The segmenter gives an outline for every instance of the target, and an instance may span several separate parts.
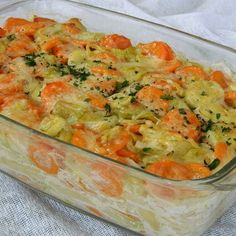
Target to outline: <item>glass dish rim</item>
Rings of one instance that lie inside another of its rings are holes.
[[[210,176],[206,178],[189,180],[176,180],[170,179],[155,175],[144,170],[133,166],[128,164],[124,164],[110,158],[90,151],[76,146],[72,144],[55,138],[39,131],[35,129],[29,127],[17,121],[0,114],[0,121],[5,121],[21,128],[25,131],[34,134],[38,135],[40,137],[45,138],[64,145],[75,150],[80,150],[83,152],[106,161],[127,169],[130,169],[148,177],[161,181],[168,181],[168,184],[182,184],[190,185],[194,184],[199,185],[207,185],[216,183],[219,180],[231,173],[236,166],[236,157],[235,157],[218,171]],[[110,13],[120,16],[120,17],[129,18],[136,21],[162,28],[169,31],[176,32],[180,34],[185,35],[198,41],[202,41],[206,43],[230,52],[236,54],[236,49],[217,43],[212,41],[171,27],[133,16],[100,7],[95,6],[85,3],[78,2],[74,0],[56,0],[66,3],[72,3],[76,5],[80,6],[85,9],[91,9],[103,12]],[[40,0],[21,0],[12,3],[0,8],[0,12],[3,12],[9,8],[13,6],[21,5],[21,3],[42,1]]]

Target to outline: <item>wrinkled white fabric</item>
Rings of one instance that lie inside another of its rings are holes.
[[[134,234],[84,215],[62,205],[28,189],[5,175],[0,174],[0,236],[18,235],[21,236],[27,235],[34,236],[73,236],[82,235],[115,236],[133,236]],[[117,1],[107,0],[83,0],[83,2],[103,7],[111,10],[118,11],[159,23],[165,24],[179,29],[211,40],[231,47],[236,48],[236,0],[150,0],[121,0]],[[203,236],[231,236],[236,235],[236,206],[234,206],[219,219]],[[13,1],[5,0],[0,0],[0,6],[8,4]]]

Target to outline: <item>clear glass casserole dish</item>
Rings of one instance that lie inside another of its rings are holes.
[[[210,177],[205,179],[186,181],[176,181],[164,179],[153,175],[131,166],[127,166],[107,158],[73,146],[45,135],[0,115],[0,170],[20,180],[30,186],[63,201],[73,207],[84,211],[133,231],[147,235],[200,235],[235,202],[236,175],[235,171],[236,157],[232,160],[218,172]],[[132,39],[134,43],[157,40],[162,40],[170,44],[176,52],[183,53],[188,58],[220,69],[225,65],[233,71],[236,71],[236,51],[232,49],[156,24],[120,14],[70,1],[58,0],[47,1],[43,0],[25,0],[8,6],[0,10],[1,14],[1,24],[8,17],[12,16],[16,17],[29,18],[33,15],[45,16],[60,21],[73,17],[79,17],[90,30],[102,32],[123,34]],[[37,150],[37,155],[52,162],[56,160],[61,165],[57,175],[49,175],[38,168],[30,161],[29,152],[33,149]]]

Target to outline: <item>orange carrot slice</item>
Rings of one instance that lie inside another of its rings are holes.
[[[87,148],[89,148],[89,144],[88,140],[89,142],[88,132],[87,132],[82,128],[80,129],[76,129],[76,130],[73,135],[72,138],[71,142],[72,144],[81,148],[89,149]]]
[[[75,35],[80,33],[82,31],[73,23],[65,23],[63,26],[64,31],[72,35]]]
[[[6,33],[6,31],[2,28],[0,26],[0,37],[4,37]]]
[[[132,45],[129,39],[124,36],[116,34],[111,34],[113,35],[107,35],[99,42],[100,46],[109,47],[107,48],[112,48],[125,49],[131,47]]]
[[[32,41],[27,37],[23,37],[23,38],[18,39],[10,42],[6,51],[6,53],[9,57],[14,58],[27,55],[28,54],[32,53],[36,51],[36,47],[34,46]]]
[[[182,64],[181,61],[176,59],[177,60],[172,60],[167,63],[168,64],[163,65],[162,70],[163,68],[164,72],[171,73],[176,71],[181,65]]]
[[[98,75],[105,76],[119,76],[120,74],[120,72],[114,69],[108,69],[102,66],[94,66],[96,67],[91,67],[91,72]]]
[[[146,170],[151,173],[159,176],[171,179],[180,180],[185,180],[192,179],[192,174],[187,167],[182,164],[173,161],[167,160],[160,160],[162,161],[158,161],[148,166]]]
[[[136,134],[140,134],[139,129],[140,131],[140,126],[142,125],[139,124],[134,124],[130,126],[129,127],[129,131],[131,131],[131,132]]]
[[[213,72],[209,75],[208,79],[217,83],[224,89],[228,87],[228,83],[226,82],[228,82],[224,74],[222,73],[224,72],[219,71],[215,71]]]
[[[200,122],[194,113],[188,110],[184,109],[174,109],[170,111],[162,118],[162,124],[169,129],[172,130],[177,133],[180,133],[182,136],[191,138],[197,141],[199,139],[200,135],[199,126],[200,128]]]
[[[89,93],[87,94],[90,100],[91,101],[89,101],[91,105],[95,108],[104,109],[105,105],[109,103],[107,99],[101,95],[97,93]]]
[[[4,28],[7,32],[11,32],[16,28],[14,27],[21,26],[31,23],[30,21],[20,18],[17,18],[11,17],[7,19],[5,23]]]
[[[35,145],[31,145],[29,148],[29,157],[34,164],[40,169],[47,173],[52,175],[56,175],[58,173],[59,169],[59,164],[57,160],[56,161],[56,156],[55,149],[48,145],[43,143],[42,143]],[[58,154],[57,157],[58,159]]]
[[[117,62],[117,57],[112,54],[113,53],[101,52],[103,53],[99,53],[95,55],[96,60],[97,59],[109,61],[113,62]]]
[[[131,136],[128,131],[124,130],[120,130],[116,135],[117,136],[113,138],[106,144],[105,145],[109,153],[115,153],[120,150],[126,147],[126,146],[131,139]]]
[[[41,99],[44,107],[49,108],[52,102],[55,102],[55,98],[59,98],[64,95],[67,94],[73,93],[74,89],[71,85],[63,81],[56,81],[54,82],[48,83],[44,88],[41,93]]]
[[[131,159],[135,162],[138,163],[140,162],[140,158],[139,155],[134,152],[131,151],[126,148],[124,148],[119,150],[115,153],[118,155],[122,157],[130,158]]]
[[[93,79],[92,80],[88,80],[88,83],[90,87],[95,88],[100,88],[100,91],[107,92],[108,94],[112,94],[115,91],[117,82],[116,80],[111,80],[97,81]]]
[[[161,99],[161,96],[165,95],[163,94],[165,93],[161,90],[157,88],[150,86],[145,86],[141,90],[140,89],[136,95],[137,99],[137,101],[145,106],[149,107],[152,109],[158,110],[160,109],[164,111],[168,110],[169,102],[166,100]]]
[[[170,60],[174,59],[174,53],[170,46],[166,43],[161,41],[157,41],[153,42],[145,44],[139,44],[140,49],[141,47],[141,52],[145,55],[150,55],[155,56],[161,59],[169,61]]]
[[[198,163],[187,163],[189,164],[185,164],[185,168],[186,166],[192,174],[193,174],[192,179],[196,179],[205,178],[211,175],[211,171],[206,167]]]
[[[45,43],[41,45],[41,49],[48,52],[49,51],[53,49],[55,47],[62,44],[62,41],[57,37],[53,37],[49,39],[48,39],[46,43],[45,41]]]
[[[92,178],[95,184],[100,191],[106,195],[110,197],[119,197],[123,192],[123,178],[124,174],[123,171],[122,171],[117,168],[101,163],[94,163],[92,164],[91,165],[91,170],[90,175]]]
[[[206,74],[203,69],[198,66],[197,66],[193,65],[195,66],[186,66],[177,70],[176,73],[186,75],[191,75],[196,76],[202,78],[206,78],[207,75]]]
[[[220,160],[222,160],[226,155],[228,151],[228,145],[226,143],[222,142],[218,142],[217,144],[216,142],[214,153],[215,157],[219,159]]]
[[[42,22],[48,24],[48,25],[56,23],[56,21],[52,19],[42,17],[36,16],[35,16],[33,20],[33,22]]]
[[[54,82],[48,83],[42,91],[41,93],[41,97],[43,100],[47,100],[47,99],[52,97],[53,96],[62,95],[60,94],[70,93],[73,89],[73,87],[67,83],[62,81],[56,81]]]
[[[232,101],[236,100],[236,91],[226,91],[224,95],[224,99],[227,101]]]

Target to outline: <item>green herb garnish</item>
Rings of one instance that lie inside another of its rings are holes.
[[[136,99],[133,95],[130,101],[131,103],[135,103],[136,101]]]
[[[213,160],[207,167],[210,169],[208,170],[213,170],[214,169],[220,164],[220,160],[218,159]]]
[[[212,129],[213,122],[210,120],[206,122],[202,127],[202,131],[205,132],[206,132]]]
[[[90,102],[92,100],[89,98],[84,99],[85,102]]]
[[[83,68],[79,68],[79,69],[75,68],[75,66],[65,65],[61,64],[57,66],[58,69],[61,75],[62,76],[70,74],[74,76],[76,79],[80,79],[80,81],[84,81],[88,78],[87,77],[91,75],[91,73],[85,70],[87,69]]]
[[[79,85],[77,81],[76,81],[72,84],[77,87],[79,86]]]
[[[146,147],[141,150],[144,152],[148,152],[153,148],[147,147]]]
[[[218,113],[216,115],[216,119],[220,119],[221,115],[222,114]]]
[[[108,104],[107,103],[104,107],[106,111],[106,112],[108,115],[111,111],[111,106]]]
[[[222,132],[230,132],[232,129],[229,127],[222,127]]]
[[[101,60],[93,60],[94,63],[101,63]]]
[[[163,100],[173,100],[175,98],[173,96],[169,95],[163,95],[159,97]]]
[[[143,87],[143,86],[144,85],[136,84],[135,89],[137,91],[141,90]]]
[[[127,80],[122,81],[124,82],[118,83],[117,82],[115,90],[116,92],[120,92],[123,88],[128,86],[129,85],[129,81]]]
[[[186,113],[184,108],[179,108],[179,113],[183,115],[187,114]]]
[[[23,57],[26,65],[27,65],[32,67],[36,65],[35,59],[39,56],[38,55],[32,54],[28,54],[24,56]]]
[[[12,41],[16,39],[16,38],[15,34],[11,34],[7,36],[7,39],[10,41]]]

